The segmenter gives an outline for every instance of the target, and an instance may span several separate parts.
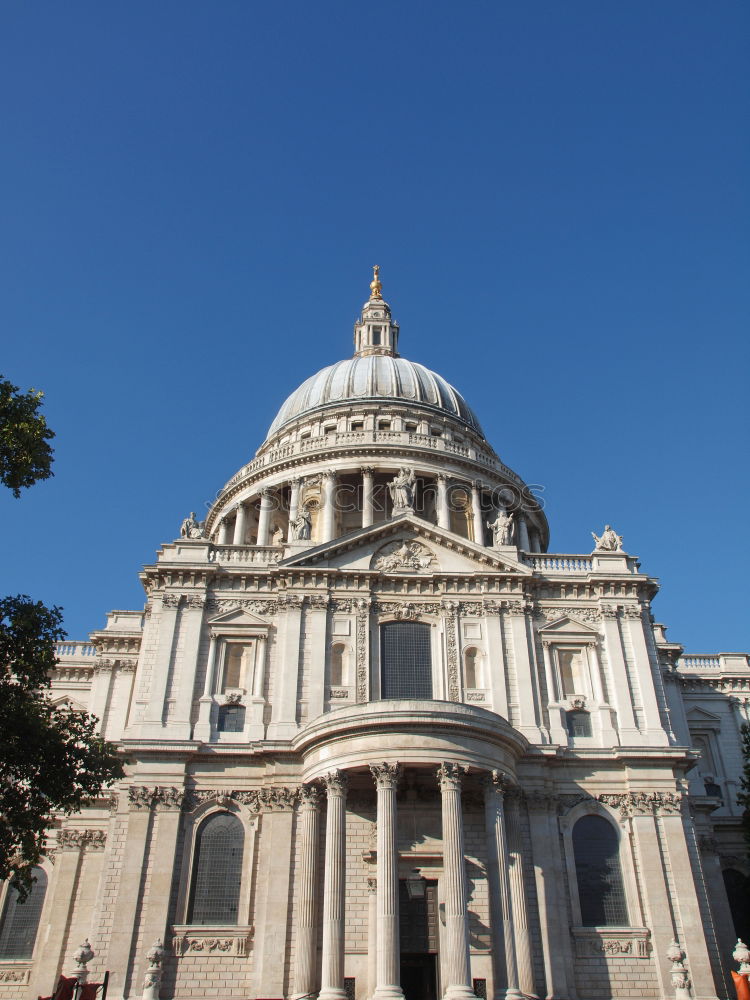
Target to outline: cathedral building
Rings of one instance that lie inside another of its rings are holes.
[[[400,356],[399,332],[376,273],[355,330],[353,355],[310,376],[282,405],[256,455],[224,485],[203,523],[192,514],[142,573],[145,609],[113,612],[87,642],[61,642],[51,697],[94,714],[127,759],[127,777],[81,812],[57,823],[27,904],[6,884],[0,899],[0,1000],[25,1000],[49,993],[84,938],[91,942],[90,977],[110,971],[109,998],[391,1000],[672,998],[725,999],[732,951],[742,924],[747,871],[737,796],[741,764],[739,726],[748,719],[750,664],[746,654],[686,655],[650,613],[659,586],[610,525],[578,554],[550,553],[548,519],[530,488],[496,454],[464,397],[441,376]]]

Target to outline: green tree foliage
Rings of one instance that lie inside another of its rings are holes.
[[[43,853],[46,833],[57,815],[78,811],[83,804],[123,774],[115,747],[97,735],[95,717],[61,706],[55,707],[50,700],[51,677],[56,663],[55,643],[64,637],[61,610],[23,596],[0,598],[0,879],[13,878],[23,900],[33,880],[31,872]],[[18,497],[22,489],[50,476],[53,453],[47,442],[54,436],[40,412],[41,392],[20,393],[18,388],[0,376],[0,481]]]
[[[30,871],[42,855],[46,830],[52,825],[54,813],[72,813],[123,774],[114,745],[106,742],[95,732],[96,718],[68,707],[54,707],[49,700],[50,677],[56,661],[54,644],[64,636],[61,612],[24,596],[0,598],[0,880],[12,876],[22,890],[31,884]]]
[[[52,476],[53,451],[48,443],[54,436],[40,410],[43,394],[34,390],[22,393],[19,388],[0,376],[0,481],[12,491],[15,497],[19,497],[22,488],[28,488],[38,481]]]
[[[750,859],[750,726],[744,723],[741,727],[741,744],[743,763],[743,770],[740,780],[741,790],[737,797],[739,804],[744,807],[744,811],[742,820],[744,837],[747,848],[748,855]]]

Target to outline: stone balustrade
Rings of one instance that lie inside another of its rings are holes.
[[[561,573],[587,573],[593,571],[593,562],[591,557],[576,555],[545,553],[547,554],[528,554],[524,553],[521,558],[524,563],[533,569],[546,572]]]
[[[524,483],[515,472],[498,460],[493,453],[480,450],[473,445],[460,444],[442,436],[424,434],[412,431],[380,430],[362,430],[337,432],[291,441],[267,451],[242,467],[226,484],[219,496],[241,481],[263,469],[268,469],[295,456],[329,452],[333,449],[374,445],[404,446],[458,456],[484,466],[500,473],[510,481],[522,487]]]
[[[282,557],[282,548],[275,546],[238,545],[216,545],[211,548],[210,561],[221,564],[264,565],[272,565],[280,561]]]
[[[703,670],[732,673],[738,670],[750,670],[750,655],[741,653],[699,654],[685,654],[678,659],[677,663],[678,669],[693,670]]]
[[[56,655],[59,660],[74,659],[79,659],[85,657],[94,657],[96,654],[96,648],[93,644],[83,641],[62,641],[55,644],[55,649]]]

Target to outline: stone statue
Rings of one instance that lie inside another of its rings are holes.
[[[272,534],[272,544],[276,546],[284,544],[284,530],[282,526],[278,524],[274,528]]]
[[[592,532],[592,536],[595,541],[595,551],[613,551],[622,552],[622,536],[618,535],[607,523],[601,537]]]
[[[502,509],[497,512],[497,516],[493,522],[487,522],[487,527],[491,529],[493,533],[493,542],[494,546],[506,546],[512,544],[513,532],[513,515]]]
[[[301,508],[299,512],[292,523],[292,532],[294,540],[309,540],[311,536],[311,517],[309,511],[305,508]]]
[[[182,523],[180,532],[181,538],[195,539],[199,539],[204,537],[203,523],[196,520],[196,512],[191,512],[189,517],[185,518]]]
[[[414,470],[406,467],[401,467],[395,478],[388,483],[388,488],[393,504],[393,508],[394,512],[401,510],[413,510],[414,504],[414,486],[416,478]]]

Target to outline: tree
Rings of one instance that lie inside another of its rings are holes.
[[[741,747],[743,763],[743,770],[740,779],[741,790],[737,796],[738,803],[745,808],[742,819],[743,833],[749,858],[750,856],[750,727],[747,723],[743,723],[740,728],[741,736]]]
[[[0,879],[12,876],[21,889],[31,885],[31,870],[43,853],[46,830],[52,825],[55,813],[72,813],[123,774],[114,746],[96,734],[96,718],[68,707],[55,707],[48,698],[55,661],[55,643],[64,636],[61,611],[24,596],[0,598]]]
[[[0,880],[12,877],[22,900],[33,883],[32,869],[43,854],[46,833],[58,813],[71,814],[124,773],[115,747],[96,733],[97,720],[91,715],[53,704],[50,699],[51,678],[56,664],[55,642],[65,637],[61,611],[22,595],[0,599]],[[32,390],[23,395],[9,381],[0,378],[0,479],[18,498],[21,490],[51,476],[52,450],[46,442],[54,436],[39,409],[43,395]]]
[[[44,394],[32,389],[25,393],[20,392],[19,388],[0,375],[0,481],[12,491],[15,497],[20,497],[21,489],[30,487],[39,480],[49,478],[52,474],[53,451],[48,442],[56,435],[48,428],[45,417],[39,412]]]

